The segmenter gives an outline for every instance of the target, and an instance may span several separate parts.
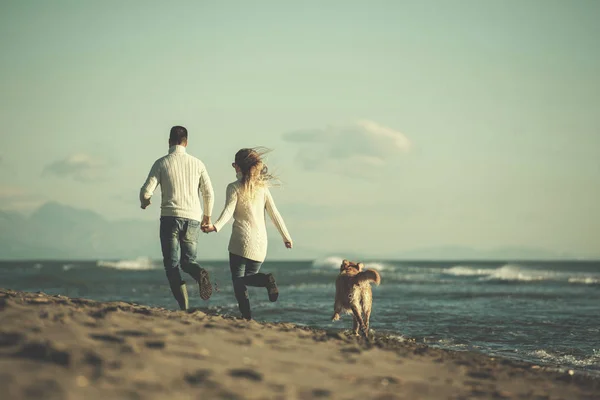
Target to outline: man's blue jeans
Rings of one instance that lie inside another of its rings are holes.
[[[179,267],[197,280],[200,272],[200,267],[196,261],[197,247],[197,243],[201,227],[200,221],[184,218],[164,216],[160,218],[160,238],[163,257],[163,264],[168,278],[175,280],[177,276],[181,282],[181,277],[179,271]]]

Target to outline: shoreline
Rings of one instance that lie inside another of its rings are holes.
[[[0,289],[0,389],[12,399],[129,398],[133,399],[160,398],[302,399],[306,398],[451,399],[473,398],[498,399],[600,399],[600,378],[577,371],[572,375],[549,366],[542,366],[506,358],[488,356],[480,352],[447,350],[408,340],[400,341],[392,336],[375,334],[369,341],[346,335],[344,330],[323,330],[287,323],[250,322],[202,309],[194,309],[187,313],[123,302],[100,302],[86,299]]]

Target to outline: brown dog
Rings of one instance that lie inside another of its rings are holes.
[[[365,336],[368,336],[369,326],[369,322],[372,306],[372,296],[371,283],[380,284],[381,279],[379,273],[375,270],[363,270],[365,264],[351,262],[347,260],[343,260],[340,269],[340,273],[336,280],[336,291],[332,321],[336,321],[340,319],[340,312],[352,313],[354,321],[353,326],[354,335],[358,335],[359,328]]]

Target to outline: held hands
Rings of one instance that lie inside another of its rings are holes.
[[[216,232],[216,229],[214,225],[212,224],[205,224],[207,225],[202,225],[201,228],[204,233]]]
[[[215,232],[216,232],[216,228],[214,226],[211,222],[210,216],[204,216],[201,225],[201,229],[204,233]]]

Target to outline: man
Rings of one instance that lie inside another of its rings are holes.
[[[164,266],[171,290],[181,310],[188,310],[188,298],[185,283],[181,278],[179,267],[194,278],[199,285],[200,298],[207,301],[213,293],[208,273],[205,269],[201,268],[196,261],[197,243],[201,225],[209,225],[213,206],[213,188],[205,166],[199,159],[187,154],[188,132],[183,126],[175,126],[170,130],[168,155],[157,160],[153,165],[146,181],[140,191],[141,208],[145,209],[151,204],[150,200],[157,186],[161,186],[162,200],[161,204],[160,237]],[[199,190],[202,194],[204,210],[203,216],[199,196]]]

